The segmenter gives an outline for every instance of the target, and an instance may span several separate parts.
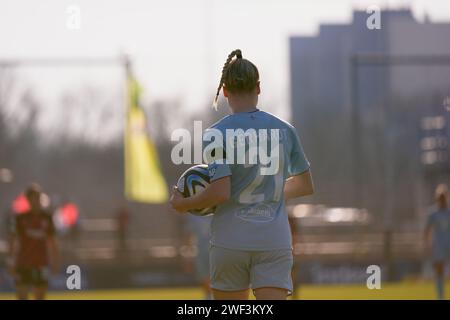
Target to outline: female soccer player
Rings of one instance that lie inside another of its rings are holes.
[[[449,196],[447,185],[441,184],[436,188],[435,197],[437,205],[437,209],[429,215],[425,231],[426,248],[431,248],[432,252],[432,257],[436,280],[436,286],[438,299],[443,300],[445,299],[444,289],[445,283],[445,262],[450,260],[450,219]]]
[[[258,96],[261,92],[258,70],[252,62],[243,58],[240,50],[234,50],[228,57],[222,71],[222,75],[215,99],[215,104],[222,88],[231,110],[231,115],[225,117],[210,128],[220,131],[226,138],[228,132],[244,132],[243,136],[246,155],[255,150],[249,150],[252,132],[266,131],[266,135],[258,136],[258,144],[267,143],[277,170],[266,170],[269,165],[263,155],[262,149],[258,148],[256,163],[250,161],[250,156],[242,163],[233,158],[243,145],[225,138],[222,146],[224,152],[215,152],[215,158],[208,163],[211,184],[202,192],[186,199],[174,188],[171,200],[172,207],[179,212],[185,212],[189,210],[217,206],[211,227],[210,268],[211,285],[215,299],[248,299],[250,287],[257,299],[285,299],[292,291],[291,271],[293,262],[291,234],[285,204],[286,200],[313,194],[313,185],[309,170],[310,166],[306,158],[294,127],[274,116],[257,108]],[[220,153],[225,157],[226,152],[226,159],[220,159]]]

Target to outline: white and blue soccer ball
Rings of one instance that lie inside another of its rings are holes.
[[[210,183],[210,178],[208,168],[208,166],[204,164],[199,164],[201,165],[196,165],[188,169],[182,174],[177,183],[177,187],[184,197],[189,197],[193,195],[197,194],[203,191]],[[188,212],[194,215],[203,216],[212,214],[215,212],[216,206],[211,208],[206,208],[198,210],[192,210]]]

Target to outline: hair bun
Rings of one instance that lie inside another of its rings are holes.
[[[236,49],[235,51],[237,59],[242,59],[242,53],[240,49]]]

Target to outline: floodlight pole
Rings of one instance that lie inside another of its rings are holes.
[[[361,136],[360,138],[361,131],[360,124],[359,105],[358,107],[359,99],[358,76],[358,55],[353,55],[350,60],[351,101],[351,116],[352,128],[351,132],[352,136],[351,140],[353,152],[352,153],[353,159],[352,163],[353,169],[353,199],[354,207],[361,209],[363,205],[362,200],[362,188],[361,181],[362,183],[361,170]]]

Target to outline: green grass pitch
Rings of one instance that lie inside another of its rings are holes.
[[[296,298],[305,300],[314,299],[322,300],[331,299],[351,300],[360,299],[366,300],[375,299],[402,299],[412,300],[423,299],[435,299],[435,291],[433,282],[406,282],[382,285],[382,288],[378,290],[369,290],[364,285],[304,285],[299,288]],[[47,299],[63,299],[74,300],[78,299],[95,300],[119,300],[126,299],[149,300],[154,299],[163,300],[167,299],[180,300],[193,300],[202,299],[202,291],[198,288],[160,288],[156,289],[101,290],[83,291],[50,292]],[[15,299],[14,294],[6,293],[0,293],[0,300],[7,299]],[[446,287],[447,296],[450,297],[450,282],[447,282]]]

